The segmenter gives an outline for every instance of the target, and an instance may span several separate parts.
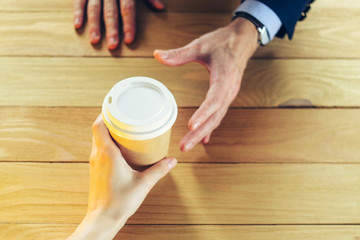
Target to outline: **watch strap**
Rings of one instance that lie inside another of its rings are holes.
[[[266,29],[265,25],[263,24],[257,19],[250,14],[246,12],[240,11],[236,12],[235,12],[232,18],[232,21],[239,17],[241,17],[245,18],[254,24],[258,32],[258,43],[263,46],[268,42],[269,42],[269,34]],[[265,31],[265,33],[267,36],[268,41],[265,43],[263,43],[262,38],[263,31]]]

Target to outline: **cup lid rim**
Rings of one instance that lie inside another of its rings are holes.
[[[144,140],[154,138],[161,135],[169,130],[175,122],[177,117],[177,105],[174,97],[164,84],[152,78],[138,76],[136,77],[127,78],[114,85],[104,99],[102,109],[102,113],[103,119],[106,125],[111,132],[123,138],[134,140]],[[109,103],[109,99],[110,95],[115,102],[117,98],[117,94],[121,94],[125,92],[129,89],[139,87],[137,86],[150,87],[159,94],[163,104],[155,117],[142,121],[132,121],[127,119],[116,111],[116,105]]]

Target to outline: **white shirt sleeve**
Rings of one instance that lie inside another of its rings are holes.
[[[276,34],[279,30],[282,24],[282,22],[274,11],[266,5],[261,2],[254,0],[246,0],[233,12],[241,12],[239,11],[245,12],[253,16],[265,26],[269,34],[271,41],[275,36]]]

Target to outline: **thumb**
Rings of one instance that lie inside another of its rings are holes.
[[[157,61],[168,66],[179,66],[183,65],[187,63],[196,61],[198,57],[198,53],[196,45],[192,44],[190,44],[186,46],[181,48],[169,50],[155,50],[154,52],[154,56]]]
[[[163,159],[141,173],[146,175],[145,179],[145,181],[149,181],[151,188],[173,168],[174,168],[177,163],[177,160],[174,158],[166,158],[168,159]]]

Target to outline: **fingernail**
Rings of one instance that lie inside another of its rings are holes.
[[[108,48],[111,50],[117,49],[116,48],[118,44],[117,38],[115,37],[113,37],[109,39],[108,42]]]
[[[91,39],[94,40],[98,40],[99,36],[100,35],[96,32],[92,32],[91,35]]]
[[[155,9],[156,7],[158,10],[162,10],[164,7],[163,3],[158,1],[154,2]]]
[[[169,170],[173,169],[177,163],[177,160],[174,158],[172,158],[168,160],[168,164]]]
[[[192,125],[192,130],[196,130],[200,125],[200,123],[201,122],[197,121]]]
[[[117,44],[117,39],[115,37],[111,37],[113,38],[110,38],[110,44]]]
[[[184,148],[186,152],[187,151],[190,150],[193,146],[192,142],[190,142],[186,144]]]
[[[205,137],[202,142],[204,143],[202,144],[208,144],[209,142],[209,138],[207,137]]]
[[[126,41],[124,42],[128,44],[132,43],[133,39],[133,34],[131,33],[126,33],[124,41]]]
[[[75,26],[78,27],[80,27],[78,26],[82,23],[81,22],[80,18],[75,18],[74,21]]]
[[[160,54],[163,59],[168,59],[169,57],[169,55],[167,51],[161,51]]]

